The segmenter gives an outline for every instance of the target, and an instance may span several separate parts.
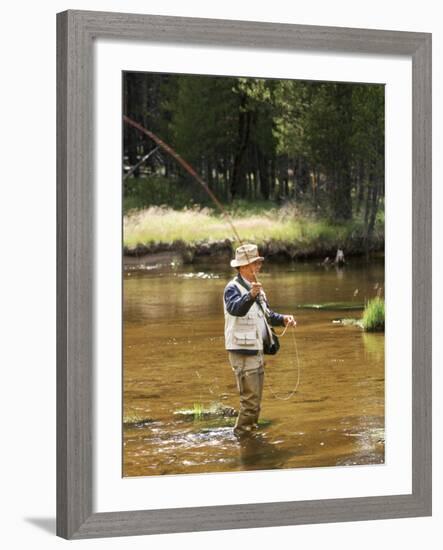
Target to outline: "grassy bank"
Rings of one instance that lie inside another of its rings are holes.
[[[346,223],[336,224],[298,212],[295,208],[286,207],[263,210],[258,204],[254,209],[239,206],[232,208],[230,212],[233,222],[243,241],[253,241],[260,245],[269,241],[292,244],[306,250],[329,250],[339,247],[350,248],[361,247],[364,235],[364,226],[362,221],[356,220]],[[151,207],[144,210],[129,212],[124,218],[124,246],[130,250],[140,245],[146,245],[154,243],[172,243],[176,241],[191,245],[205,241],[221,241],[225,239],[236,240],[233,231],[223,216],[208,208],[199,208],[180,210],[162,207]],[[383,223],[379,221],[374,241],[378,247],[384,243]]]

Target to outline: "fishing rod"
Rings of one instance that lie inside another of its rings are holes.
[[[213,201],[220,210],[233,231],[236,238],[240,245],[244,244],[231,218],[222,204],[207,184],[191,165],[186,161],[173,149],[154,133],[143,126],[126,115],[123,115],[124,122],[140,131],[151,139],[162,149],[181,165],[192,177],[200,183]],[[253,276],[256,283],[260,283],[259,282],[254,271]],[[247,259],[249,259],[246,250],[245,252]]]
[[[201,184],[210,197],[218,207],[233,231],[235,236],[240,244],[240,245],[244,245],[229,215],[219,200],[206,183],[191,165],[186,161],[175,151],[155,134],[127,116],[123,114],[123,120],[129,125],[137,129],[151,139],[162,149],[178,162],[191,176]]]
[[[207,184],[194,168],[173,149],[159,137],[154,133],[143,126],[126,115],[123,115],[123,121],[130,126],[138,130],[156,143],[158,147],[162,149],[168,154],[190,174],[204,189],[222,213],[233,232],[238,242],[243,246],[243,242],[230,216],[220,201]],[[293,331],[293,340],[296,352],[298,371],[297,382],[295,388],[291,391],[287,397],[283,398],[279,397],[270,389],[275,398],[281,400],[287,400],[295,393],[298,387],[300,378],[300,368],[294,330]],[[289,326],[289,323],[280,334],[275,334],[279,337],[284,336]],[[260,284],[257,278],[255,271],[253,271],[252,275],[256,283]],[[245,249],[246,258],[249,260],[247,252]],[[259,290],[262,297],[263,297],[263,291]]]
[[[190,164],[186,161],[174,150],[153,132],[147,129],[137,122],[125,115],[123,115],[124,122],[140,131],[151,139],[162,149],[173,158],[196,180],[199,182],[220,210],[233,231],[236,238],[242,246],[243,242],[234,225],[231,218],[222,204],[203,179]],[[259,282],[254,271],[253,276],[256,283],[260,283]],[[245,250],[246,257],[249,260],[247,252]]]

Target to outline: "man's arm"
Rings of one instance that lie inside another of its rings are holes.
[[[255,300],[249,293],[242,294],[235,284],[231,284],[226,287],[224,294],[224,300],[227,310],[230,315],[237,316],[245,316],[248,312]]]
[[[269,314],[268,321],[271,326],[285,326],[284,317],[284,315],[275,312],[269,309],[268,308]]]
[[[263,293],[264,300],[266,304],[267,313],[268,315],[267,319],[270,326],[286,326],[287,323],[290,323],[291,325],[296,324],[293,316],[280,314],[275,312],[270,309],[265,293]]]

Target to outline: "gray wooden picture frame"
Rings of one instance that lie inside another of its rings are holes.
[[[197,531],[423,516],[431,515],[431,141],[431,34],[420,33],[221,20],[80,11],[66,11],[57,15],[57,535],[69,539]],[[412,60],[413,171],[412,306],[412,494],[385,496],[168,509],[97,513],[93,512],[93,321],[93,214],[93,67],[93,43],[96,38],[191,44],[226,45],[239,47],[409,56]]]

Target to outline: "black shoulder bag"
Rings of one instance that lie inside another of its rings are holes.
[[[269,355],[275,355],[279,351],[280,347],[280,343],[278,338],[273,328],[269,324],[267,318],[266,312],[262,304],[259,300],[256,300],[257,305],[258,305],[263,313],[266,325],[268,332],[269,338],[263,341],[263,353]],[[239,275],[236,280],[242,287],[249,291],[250,289],[246,285],[242,279]]]

